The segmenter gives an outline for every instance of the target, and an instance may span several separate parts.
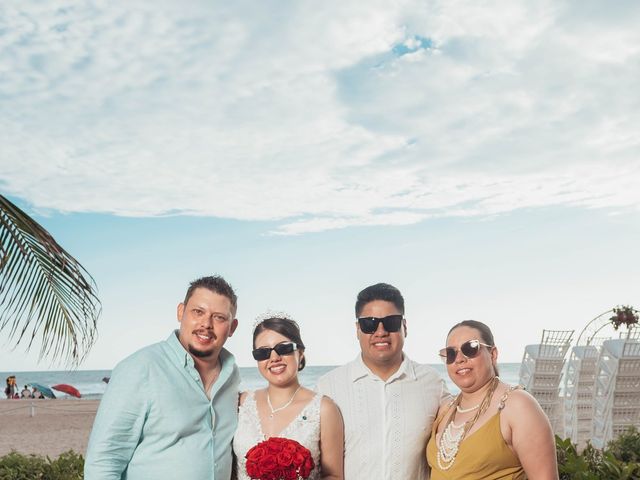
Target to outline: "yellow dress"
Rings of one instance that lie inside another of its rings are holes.
[[[437,461],[437,452],[436,433],[438,425],[446,415],[439,416],[434,423],[431,436],[426,449],[427,460],[431,468],[431,480],[521,480],[527,478],[518,458],[504,441],[500,428],[500,412],[498,412],[483,425],[469,436],[462,440],[454,463],[447,471],[439,469]]]

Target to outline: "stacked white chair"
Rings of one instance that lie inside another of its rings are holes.
[[[564,429],[562,413],[562,406],[559,395],[559,387],[566,354],[570,346],[574,330],[543,330],[542,338],[540,344],[526,345],[520,371],[520,382],[528,392],[534,396],[548,417],[555,432],[559,434],[564,434]]]
[[[595,344],[576,346],[572,348],[565,373],[564,394],[564,437],[569,439],[581,449],[585,447],[591,436],[593,417],[593,403],[597,361],[599,357],[600,347]]]
[[[597,365],[595,390],[593,410],[592,444],[598,448],[604,448],[607,443],[632,426],[640,427],[640,329],[636,327],[625,333],[625,338],[604,341]]]

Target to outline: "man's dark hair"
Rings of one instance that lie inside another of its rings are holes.
[[[480,340],[484,343],[491,346],[495,346],[495,341],[491,329],[487,325],[482,322],[475,320],[465,320],[458,323],[451,328],[448,333],[447,338],[451,332],[457,328],[462,327],[466,327],[473,328],[479,331],[480,335]],[[494,371],[496,376],[499,376],[498,367],[494,366]]]
[[[262,332],[266,330],[274,331],[282,335],[297,345],[298,350],[304,352],[305,348],[304,344],[302,341],[299,325],[294,320],[284,316],[273,316],[260,321],[254,329],[253,336],[253,348],[257,348],[255,342],[258,335]],[[299,372],[306,366],[306,359],[303,355],[298,368]]]
[[[185,306],[193,293],[198,288],[204,288],[218,294],[226,297],[230,300],[233,314],[235,315],[237,308],[237,297],[231,285],[220,276],[205,276],[197,279],[191,282],[185,296],[184,302]]]
[[[377,300],[387,301],[393,303],[400,313],[404,315],[404,298],[398,289],[390,284],[382,283],[377,283],[379,284],[372,285],[359,292],[355,306],[355,311],[356,317],[359,317],[365,305],[370,302]]]

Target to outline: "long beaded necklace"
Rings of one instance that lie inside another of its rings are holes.
[[[478,410],[472,419],[461,424],[456,424],[454,422],[457,409],[462,399],[462,394],[461,392],[451,405],[456,407],[449,418],[445,427],[437,444],[438,449],[437,456],[437,461],[438,467],[442,470],[448,470],[453,466],[462,441],[481,415],[487,410],[491,402],[491,399],[499,383],[499,377],[493,377],[485,395],[483,399],[477,407]],[[466,410],[471,411],[476,409],[476,407]]]
[[[302,386],[300,385],[295,391],[291,397],[288,402],[287,402],[283,405],[274,409],[271,402],[270,397],[268,391],[267,394],[267,403],[271,412],[270,417],[271,418],[273,418],[274,414],[288,407],[293,401],[296,395]]]

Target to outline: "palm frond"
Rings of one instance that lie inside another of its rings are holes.
[[[15,347],[26,342],[28,351],[37,339],[41,345],[39,359],[47,357],[53,361],[60,360],[68,364],[79,365],[95,342],[97,320],[102,309],[97,294],[95,281],[79,262],[63,249],[47,231],[34,220],[5,197],[0,194],[0,332],[6,331],[9,341],[15,341]]]

